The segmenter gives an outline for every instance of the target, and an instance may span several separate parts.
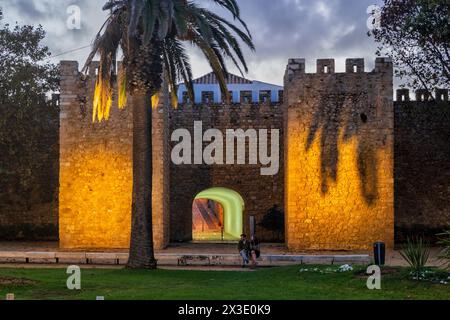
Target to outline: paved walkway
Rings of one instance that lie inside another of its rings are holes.
[[[237,251],[237,244],[211,243],[174,243],[164,250],[156,250],[157,253],[165,253],[169,254],[182,253],[190,253],[194,252],[199,254],[204,253],[227,254],[235,254]],[[64,252],[68,250],[60,250],[58,242],[54,241],[55,242],[0,242],[0,251],[4,252],[6,251],[49,252]],[[339,254],[366,254],[369,252],[363,250],[355,251],[317,251],[313,250],[305,251],[288,251],[284,244],[274,244],[262,243],[261,248],[262,252],[269,252],[275,254],[293,254],[300,255],[305,254],[312,255],[316,254],[320,255]],[[102,250],[97,249],[93,250],[69,250],[72,252],[80,251],[105,252],[127,252],[127,250],[119,249],[106,249]]]
[[[58,242],[0,242],[0,263],[19,263],[26,261],[44,263],[52,263],[56,261],[60,263],[71,262],[98,264],[106,263],[111,265],[116,264],[123,265],[126,261],[128,255],[126,250],[103,250],[87,251],[83,250],[71,251],[60,250]],[[206,264],[213,268],[221,268],[225,266],[233,267],[240,264],[235,244],[181,243],[183,244],[173,244],[165,250],[156,251],[156,257],[162,264],[173,267],[180,264],[184,267],[195,267]],[[263,266],[275,266],[279,265],[308,263],[312,264],[369,263],[372,258],[371,252],[359,251],[316,251],[290,252],[283,244],[262,244],[262,250],[263,256],[261,260]],[[392,266],[406,266],[407,264],[398,251],[387,251],[386,258],[386,264]],[[439,248],[433,248],[431,254],[429,265],[434,267],[441,264],[436,258]]]

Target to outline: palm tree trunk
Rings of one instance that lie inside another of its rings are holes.
[[[133,183],[132,206],[132,217],[131,234],[129,258],[127,265],[128,268],[137,268],[156,269],[157,265],[154,255],[152,224],[152,116],[151,95],[148,91],[132,95],[133,117]]]

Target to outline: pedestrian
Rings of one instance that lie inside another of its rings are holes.
[[[260,243],[256,236],[254,235],[251,236],[250,244],[250,248],[252,263],[252,267],[256,267],[257,265],[257,260],[260,256],[261,252],[260,247]]]
[[[244,234],[242,234],[238,245],[238,249],[243,261],[242,268],[245,268],[247,264],[249,264],[250,244],[250,243],[247,239],[246,235]]]

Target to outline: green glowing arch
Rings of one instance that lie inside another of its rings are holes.
[[[205,190],[199,193],[194,199],[207,199],[215,201],[221,204],[224,210],[224,232],[234,240],[238,240],[243,231],[243,213],[245,204],[243,199],[240,194],[230,189],[217,187]]]

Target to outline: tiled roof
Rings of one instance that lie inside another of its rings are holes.
[[[194,84],[218,84],[218,82],[216,76],[213,72],[211,72],[193,81]],[[232,74],[228,74],[227,84],[250,84],[254,83],[252,81],[236,75]]]

